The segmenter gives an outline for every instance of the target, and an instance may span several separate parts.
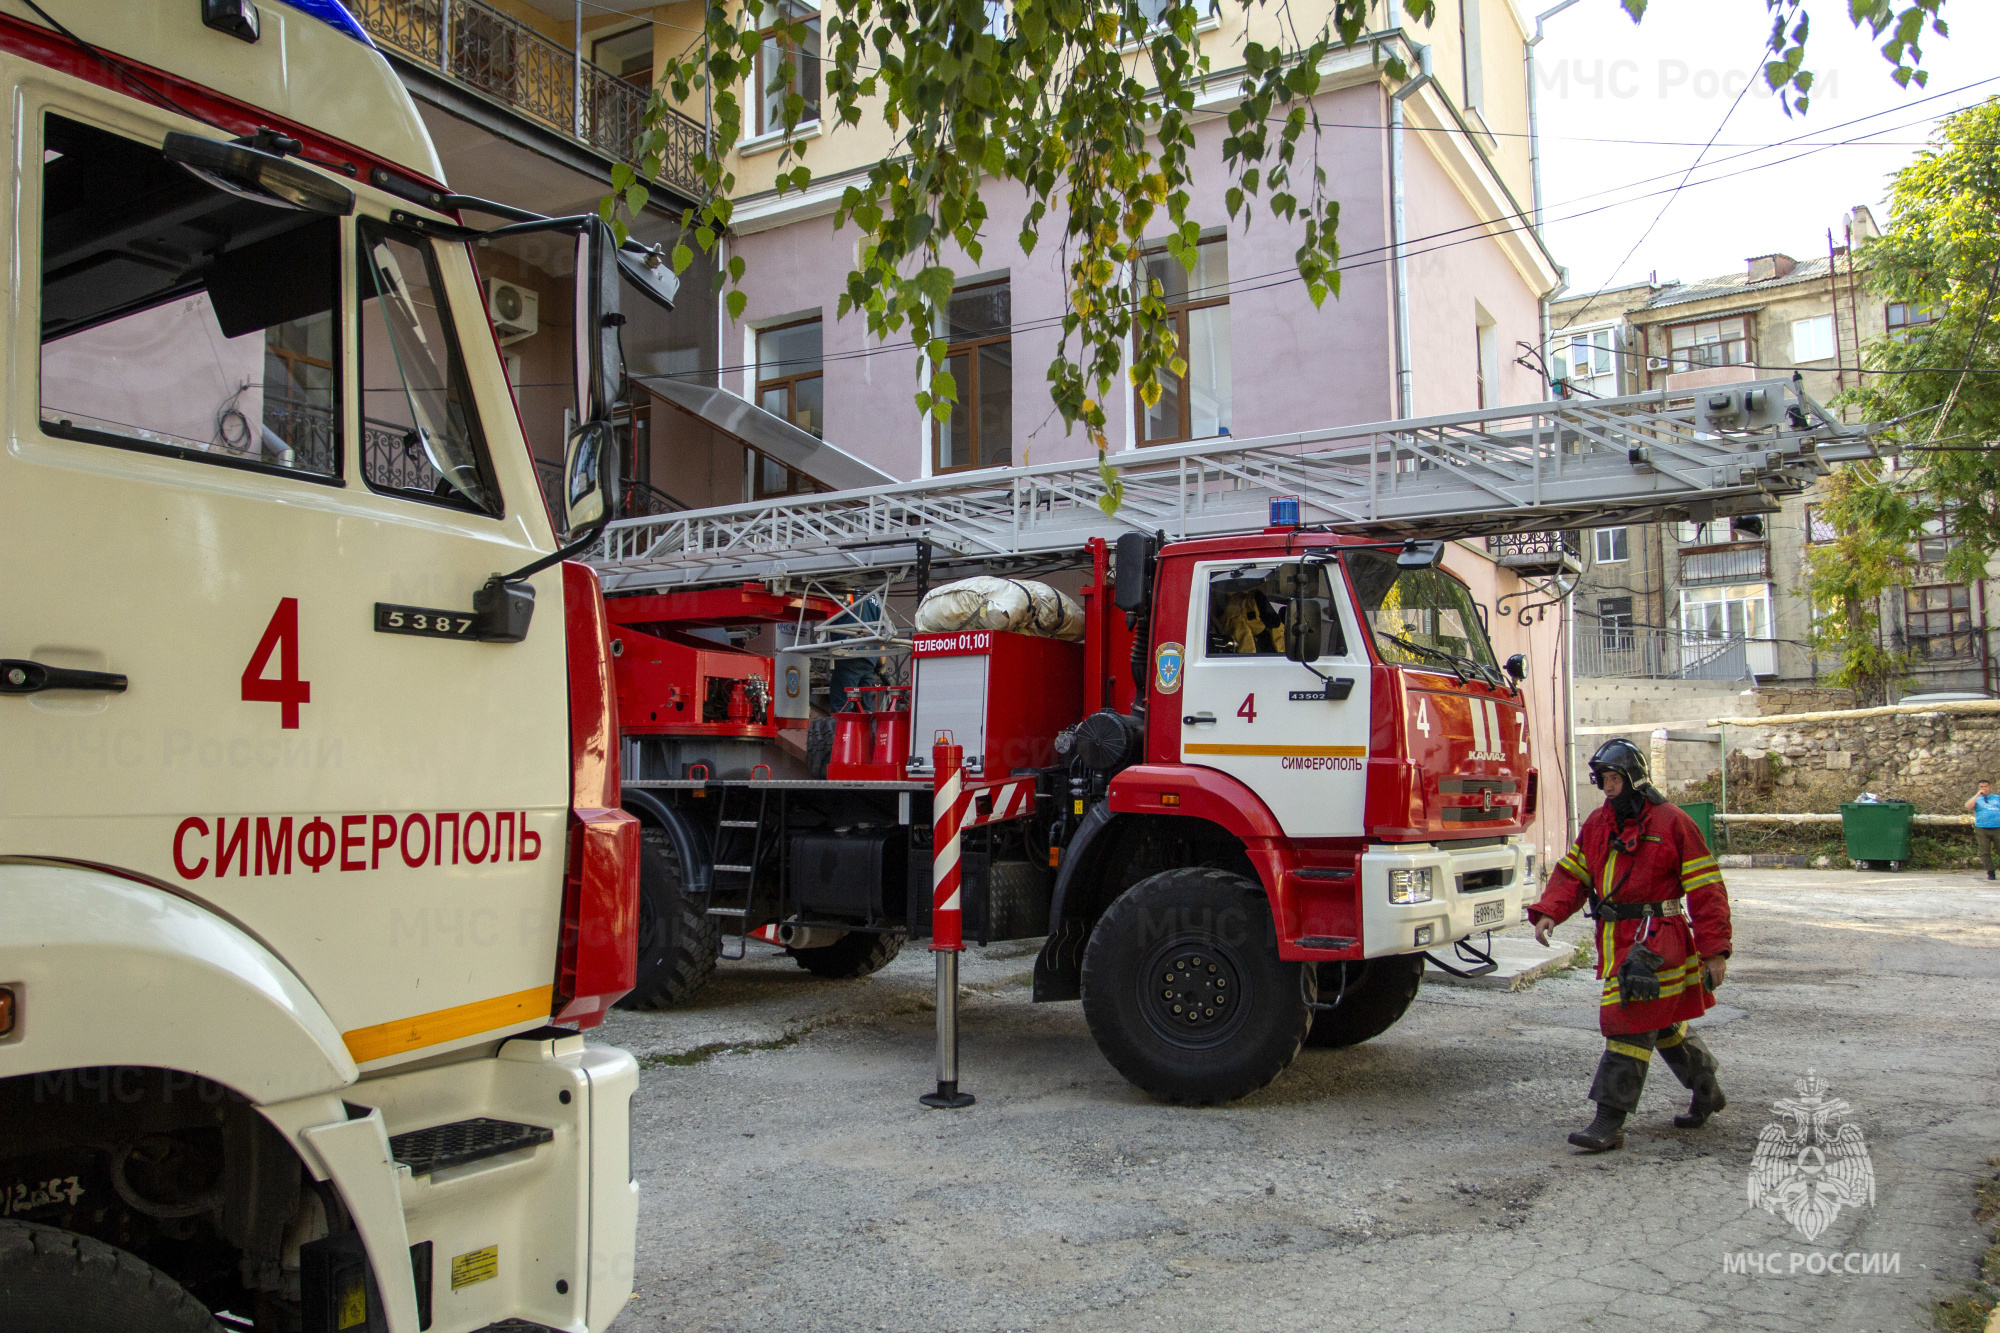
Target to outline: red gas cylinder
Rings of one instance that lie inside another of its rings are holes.
[[[909,686],[899,686],[886,689],[881,711],[874,716],[875,723],[871,763],[881,779],[895,779],[904,776],[909,750],[911,730],[911,715],[909,711]]]
[[[851,773],[842,771],[866,765],[870,756],[872,715],[861,708],[859,700],[851,695],[842,710],[834,715],[834,737],[829,766],[829,776],[838,779],[852,777]]]

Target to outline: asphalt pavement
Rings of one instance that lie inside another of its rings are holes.
[[[1385,1036],[1346,1051],[1306,1051],[1271,1087],[1228,1107],[1195,1110],[1157,1105],[1114,1073],[1092,1044],[1078,1003],[1031,1005],[1032,942],[967,952],[961,1082],[979,1101],[962,1112],[919,1107],[933,1080],[931,956],[915,945],[874,978],[822,982],[770,950],[721,967],[705,991],[674,1011],[614,1014],[598,1036],[634,1051],[646,1066],[633,1110],[634,1155],[642,1188],[636,1290],[618,1330],[1237,1330],[1898,1330],[1930,1328],[1935,1303],[1962,1295],[1988,1239],[1973,1220],[1974,1188],[2000,1157],[2000,1106],[1992,1092],[2000,1040],[2000,892],[1981,875],[1826,871],[1731,871],[1737,950],[1717,1009],[1699,1024],[1720,1059],[1730,1107],[1701,1131],[1670,1127],[1687,1096],[1658,1060],[1623,1151],[1586,1157],[1563,1140],[1590,1117],[1586,1092],[1598,1053],[1597,984],[1586,967],[1511,990],[1425,984],[1409,1015]],[[1750,1185],[1761,1130],[1816,1116],[1829,1133],[1856,1126],[1868,1171],[1850,1134],[1832,1164],[1791,1152],[1765,1166],[1760,1208]]]

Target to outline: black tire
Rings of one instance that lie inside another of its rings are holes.
[[[806,757],[809,778],[816,780],[826,780],[833,747],[835,724],[832,717],[822,717],[810,720],[807,730]]]
[[[905,936],[851,931],[832,944],[810,948],[788,948],[787,952],[799,966],[821,978],[836,980],[856,979],[874,973],[895,959],[902,949]]]
[[[1268,903],[1257,882],[1217,868],[1184,868],[1153,875],[1126,890],[1098,920],[1085,951],[1082,966],[1083,1009],[1094,1040],[1110,1063],[1133,1084],[1162,1101],[1205,1106],[1233,1101],[1267,1085],[1295,1059],[1310,1022],[1314,974],[1308,966],[1280,961]]]
[[[625,1009],[660,1009],[687,999],[706,983],[716,964],[719,947],[719,927],[697,898],[685,892],[682,868],[674,844],[664,831],[649,825],[642,832],[640,904],[636,978],[635,988],[617,1003]]]
[[[71,1231],[33,1223],[0,1221],[0,1333],[220,1333],[220,1328],[203,1305],[168,1276],[127,1252]]]
[[[1331,1004],[1337,996],[1340,1002],[1335,1009],[1315,1011],[1306,1044],[1316,1048],[1337,1048],[1359,1044],[1384,1033],[1405,1014],[1419,990],[1425,966],[1423,954],[1390,956],[1350,963],[1332,962],[1317,964],[1319,1002]]]

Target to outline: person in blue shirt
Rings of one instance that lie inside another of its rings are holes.
[[[1989,881],[1996,879],[1993,856],[1996,841],[2000,841],[2000,795],[1995,794],[1990,779],[1978,782],[1977,793],[1965,803],[1965,808],[1973,813],[1975,822],[1975,835]]]

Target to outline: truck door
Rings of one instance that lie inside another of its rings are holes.
[[[8,450],[0,451],[0,658],[126,677],[125,690],[60,688],[0,699],[0,853],[92,862],[135,874],[240,923],[304,977],[364,1067],[546,1023],[559,920],[569,776],[561,571],[537,575],[540,610],[524,643],[479,643],[463,636],[475,591],[490,575],[525,565],[552,540],[463,245],[436,244],[386,222],[393,201],[356,184],[360,216],[326,216],[217,187],[162,156],[165,126],[132,99],[43,88],[23,91],[17,176]]]
[[[1324,676],[1352,684],[1346,699],[1329,699],[1320,674],[1285,657],[1283,602],[1276,597],[1278,561],[1197,563],[1190,591],[1186,678],[1180,698],[1182,762],[1216,769],[1242,780],[1265,801],[1289,836],[1300,837],[1361,836],[1369,733],[1369,673],[1358,626],[1343,594],[1320,566],[1306,566],[1323,611],[1321,657],[1313,664]]]

